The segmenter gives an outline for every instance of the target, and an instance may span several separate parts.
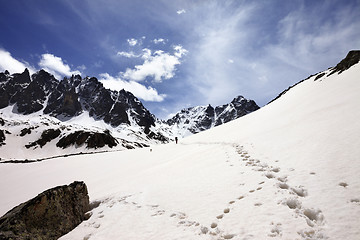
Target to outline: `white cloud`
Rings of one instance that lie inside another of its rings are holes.
[[[323,8],[319,9],[312,9],[300,8],[288,13],[285,17],[278,22],[277,28],[277,43],[266,46],[267,56],[275,58],[292,67],[310,73],[322,70],[330,66],[328,65],[329,59],[337,59],[342,55],[346,55],[346,51],[350,50],[348,46],[354,46],[359,45],[359,31],[353,31],[358,28],[360,23],[357,10],[345,6],[340,10],[336,12],[336,21],[333,23],[331,18],[323,18],[328,15],[330,5],[324,4]],[[310,59],[316,59],[316,64],[313,63]]]
[[[135,46],[138,42],[139,41],[133,38],[130,39],[127,39],[128,44],[131,46]]]
[[[150,49],[146,48],[145,47],[142,51],[143,53],[141,57],[146,60],[151,58],[152,51]]]
[[[144,63],[141,65],[136,65],[134,69],[129,68],[122,74],[124,78],[129,80],[136,81],[142,81],[146,79],[146,77],[153,77],[155,82],[161,82],[165,79],[169,79],[175,76],[176,65],[180,65],[180,59],[183,55],[187,53],[186,49],[179,45],[174,46],[174,55],[166,53],[160,50],[156,51],[152,54],[152,50],[144,48],[142,58],[144,59]]]
[[[85,71],[87,68],[84,64],[77,67],[77,69],[79,69],[81,71]]]
[[[120,56],[128,58],[135,58],[140,56],[138,55],[137,55],[132,51],[128,52],[120,51],[122,52],[118,52],[117,55]]]
[[[38,65],[48,72],[54,75],[55,77],[56,78],[60,80],[63,76],[69,76],[77,74],[81,74],[81,72],[77,70],[73,71],[71,69],[69,65],[65,64],[61,58],[57,57],[52,54],[42,54],[40,61]]]
[[[184,9],[180,9],[182,10],[178,10],[177,13],[179,15],[186,13],[186,10]]]
[[[146,101],[160,102],[164,100],[166,96],[165,94],[159,94],[156,89],[155,89],[151,87],[146,87],[143,85],[137,82],[133,81],[125,81],[118,77],[114,77],[110,75],[107,73],[101,73],[99,81],[103,83],[104,87],[107,88],[114,90],[119,91],[123,89],[132,93],[137,97]]]
[[[157,38],[159,39],[155,39],[152,41],[156,44],[161,44],[159,43],[165,44],[166,40],[162,38]]]
[[[192,89],[196,89],[193,98],[204,103],[210,103],[214,105],[222,104],[227,102],[229,97],[243,94],[249,97],[246,91],[250,89],[245,86],[250,78],[248,72],[248,47],[253,41],[253,29],[247,25],[254,12],[254,8],[252,5],[244,6],[236,11],[229,11],[230,6],[216,2],[212,2],[204,7],[207,11],[206,16],[199,18],[200,13],[205,9],[193,9],[195,16],[192,34],[189,38],[193,39],[192,44],[188,44],[192,56],[188,61],[188,66],[192,66],[184,80],[190,84]],[[179,48],[179,54],[181,54],[181,48]],[[232,61],[238,64],[231,64]]]
[[[104,64],[105,63],[101,60],[97,61],[94,63],[93,64],[94,67],[97,68],[101,68]]]
[[[179,58],[180,58],[186,54],[188,53],[188,51],[180,45],[176,45],[173,47],[175,51],[174,55]]]
[[[0,48],[0,71],[4,72],[2,71],[8,70],[11,74],[14,73],[22,73],[27,67],[29,70],[30,74],[32,74],[37,71],[32,67],[31,68],[30,64],[24,61],[20,61],[12,57],[10,53],[5,50]]]

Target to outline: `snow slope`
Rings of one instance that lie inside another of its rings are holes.
[[[292,88],[283,96],[261,109],[234,121],[184,139],[177,145],[173,143],[145,148],[126,151],[75,156],[27,164],[0,164],[0,214],[51,187],[70,183],[75,180],[83,180],[87,184],[91,201],[100,205],[92,210],[92,217],[60,239],[238,239],[360,239],[360,160],[360,105],[360,63],[343,72],[315,80],[314,76]]]

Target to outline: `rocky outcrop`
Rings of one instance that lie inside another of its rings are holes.
[[[345,58],[333,68],[332,67],[332,72],[327,76],[329,76],[337,72],[339,73],[339,74],[348,69],[355,64],[357,64],[360,60],[360,50],[351,50],[353,51],[349,51],[349,52]]]
[[[6,136],[5,135],[5,131],[0,129],[0,148],[1,146],[7,144],[5,142]]]
[[[61,133],[60,129],[48,129],[42,132],[41,137],[36,141],[28,144],[29,145],[25,145],[26,149],[27,148],[33,147],[38,145],[38,146],[42,147],[52,140],[58,137]],[[23,128],[20,135],[24,133],[23,130],[24,130]],[[31,134],[31,132],[30,128],[27,130],[29,130]]]
[[[77,131],[75,132],[70,134],[66,136],[62,137],[56,145],[56,146],[64,149],[72,145],[76,146],[77,147],[82,146],[84,143],[87,148],[92,148],[94,149],[101,148],[107,145],[107,146],[111,148],[117,146],[118,142],[110,133],[109,131],[106,131],[102,133],[101,132],[81,131]]]
[[[88,193],[87,188],[84,182],[75,182],[69,185],[61,186],[50,189],[40,194],[36,197],[12,209],[0,218],[0,240],[8,240],[12,239],[21,240],[29,239],[48,240],[57,239],[69,232],[82,222],[85,218],[85,213],[90,210]]]

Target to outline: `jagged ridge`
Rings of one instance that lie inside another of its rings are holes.
[[[186,128],[188,131],[194,134],[203,131],[230,121],[238,118],[259,109],[259,106],[252,100],[248,100],[242,96],[238,96],[232,100],[229,104],[213,107],[211,105],[205,106],[201,106],[184,109],[179,112],[173,117],[165,122],[170,126],[174,126]]]
[[[67,120],[79,115],[85,111],[96,120],[102,120],[106,123],[114,127],[124,124],[131,125],[132,121],[139,126],[144,128],[144,132],[150,136],[158,135],[158,133],[152,133],[150,129],[156,122],[155,116],[151,114],[133,94],[124,90],[118,91],[114,91],[104,88],[102,84],[94,77],[81,78],[80,74],[69,78],[65,78],[61,81],[56,80],[52,75],[43,70],[41,70],[30,77],[28,69],[20,74],[16,73],[11,75],[7,70],[5,73],[0,73],[0,109],[14,104],[13,111],[25,115],[41,111],[45,114],[55,117],[61,120]],[[168,140],[164,137],[159,139],[166,141]]]

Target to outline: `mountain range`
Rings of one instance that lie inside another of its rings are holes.
[[[113,149],[117,146],[121,149],[147,146],[152,143],[166,143],[172,141],[175,136],[182,137],[197,133],[225,123],[245,115],[260,108],[253,100],[248,100],[241,96],[236,97],[229,103],[215,108],[210,105],[193,107],[181,110],[170,119],[166,120],[159,119],[147,110],[138,98],[126,90],[114,91],[104,88],[103,84],[94,77],[87,77],[83,78],[79,75],[73,75],[60,81],[43,69],[31,75],[26,68],[23,73],[15,73],[11,74],[7,71],[0,73],[0,118],[6,131],[0,129],[0,141],[2,145],[14,145],[18,148],[28,150],[41,149],[50,142],[54,142],[57,148],[63,149],[73,147],[73,151],[66,152],[66,154]],[[5,139],[16,138],[10,142]],[[0,156],[6,159],[10,156]],[[57,153],[62,155],[63,150]]]
[[[1,150],[0,160],[20,160],[25,161],[42,159],[56,156],[105,151],[112,151],[149,146],[151,144],[172,142],[175,137],[185,137],[223,124],[258,110],[259,106],[253,101],[240,96],[235,97],[230,103],[214,107],[210,105],[192,107],[181,110],[168,120],[159,119],[147,110],[138,98],[126,90],[114,91],[107,89],[94,77],[87,77],[83,78],[79,75],[73,75],[60,81],[43,69],[31,75],[26,68],[23,73],[15,73],[11,74],[7,71],[0,73],[0,144]],[[280,98],[292,88],[315,75],[314,81],[320,81],[324,77],[345,71],[358,62],[360,58],[359,51],[350,51],[340,63],[326,71],[315,74],[286,89],[274,99],[270,103]]]

